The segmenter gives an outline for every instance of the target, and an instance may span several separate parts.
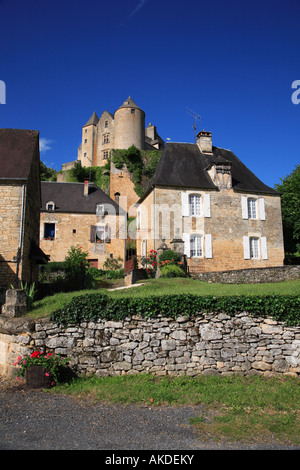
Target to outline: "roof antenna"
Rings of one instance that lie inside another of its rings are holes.
[[[189,109],[187,107],[187,112],[188,112],[194,116],[195,120],[193,127],[194,131],[194,142],[196,145],[196,133],[197,123],[197,119],[199,119],[200,121],[201,117],[200,116]]]

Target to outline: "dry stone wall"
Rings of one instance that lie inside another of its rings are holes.
[[[162,317],[145,320],[138,316],[134,316],[123,321],[109,321],[101,320],[63,327],[45,320],[34,322],[24,321],[23,331],[20,323],[22,319],[0,319],[0,372],[12,375],[17,372],[12,366],[18,355],[25,355],[36,349],[60,353],[71,358],[71,368],[80,375],[93,374],[100,376],[146,373],[175,376],[182,375],[195,376],[203,374],[226,375],[231,374],[252,375],[257,374],[268,375],[287,375],[300,376],[300,327],[288,327],[281,323],[270,318],[254,317],[245,312],[234,316],[221,313],[210,313],[190,319],[182,316],[176,320]],[[12,327],[14,321],[19,323],[17,329]]]

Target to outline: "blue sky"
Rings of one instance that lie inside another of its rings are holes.
[[[0,104],[0,127],[33,129],[40,130],[41,148],[41,160],[48,166],[59,169],[63,163],[77,159],[77,149],[81,140],[81,129],[95,110],[99,117],[105,109],[112,113],[130,96],[146,112],[146,126],[150,122],[156,125],[161,138],[179,142],[193,142],[194,117],[189,110],[202,117],[197,122],[197,130],[205,129],[212,132],[214,145],[232,150],[259,178],[272,187],[283,177],[291,173],[300,160],[300,104],[292,103],[292,83],[300,78],[299,46],[300,42],[300,0],[255,0],[249,1],[199,0],[92,0],[88,2],[56,0],[0,0],[0,79],[6,83],[6,104]]]

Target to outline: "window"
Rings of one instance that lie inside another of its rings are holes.
[[[104,151],[103,152],[103,159],[108,159],[109,157],[109,152],[110,151],[106,150]]]
[[[90,242],[93,243],[110,243],[110,229],[107,225],[105,226],[91,226],[90,229]]]
[[[55,207],[55,203],[52,201],[50,201],[46,203],[46,210],[50,211],[54,211]]]
[[[87,143],[87,139],[85,139],[85,143]]]
[[[245,196],[242,196],[241,200],[242,204],[242,218],[245,219],[255,219],[266,220],[265,203],[265,202],[264,198],[249,198]]]
[[[192,235],[190,241],[190,256],[193,257],[202,257],[203,255],[202,236],[198,235]]]
[[[105,121],[105,128],[108,128],[108,121]]]
[[[135,109],[133,107],[131,110],[131,114],[135,114]]]
[[[102,204],[97,204],[96,209],[96,216],[104,216],[104,205]]]
[[[195,216],[201,216],[201,196],[199,195],[190,195],[190,215]]]
[[[109,134],[104,134],[103,137],[103,143],[106,144],[104,143],[109,143]]]
[[[256,199],[251,199],[250,197],[248,200],[248,218],[253,219],[257,219],[257,209],[256,205],[257,203]]]
[[[250,259],[258,259],[259,257],[259,249],[258,238],[250,237]]]
[[[44,239],[47,240],[54,240],[55,236],[55,223],[45,223],[44,226]]]

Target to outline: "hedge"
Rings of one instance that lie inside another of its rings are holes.
[[[300,296],[292,296],[269,295],[265,296],[225,296],[221,297],[209,296],[200,296],[189,294],[154,296],[143,298],[127,298],[115,299],[105,294],[85,294],[75,298],[66,306],[55,311],[50,316],[50,320],[60,324],[75,324],[84,321],[95,321],[100,318],[110,320],[122,320],[133,315],[140,315],[144,318],[161,316],[175,319],[179,316],[193,317],[209,312],[222,312],[233,315],[244,312],[257,316],[270,316],[291,326],[300,325]]]

